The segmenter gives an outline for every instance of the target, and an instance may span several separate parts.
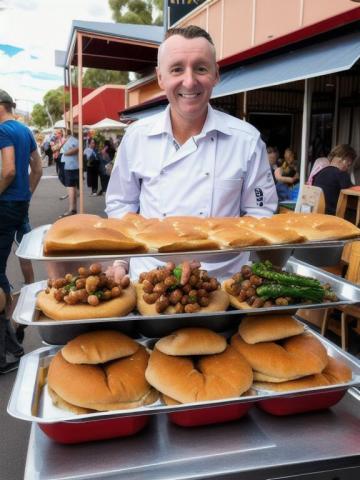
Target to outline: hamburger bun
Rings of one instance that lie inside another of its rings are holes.
[[[234,335],[231,340],[231,345],[244,356],[251,366],[253,370],[262,374],[284,380],[288,380],[314,374],[321,373],[327,365],[328,359],[326,350],[322,343],[309,333],[305,333],[282,340],[278,342],[265,342],[257,343],[252,345],[247,343],[241,338],[239,334]]]
[[[323,386],[342,384],[351,381],[352,375],[351,369],[346,364],[339,360],[328,356],[328,363],[324,370],[320,374],[316,374],[289,381],[282,382],[280,383],[276,382],[254,381],[254,388],[264,390],[275,392],[284,392],[294,390],[298,390]]]
[[[129,337],[118,331],[112,330],[100,330],[95,332],[88,332],[80,335],[67,343],[62,349],[62,355],[65,360],[73,364],[94,364],[105,363],[117,359],[133,355],[139,348],[139,344]]]
[[[151,355],[145,374],[146,378],[151,385],[163,394],[180,403],[188,403],[238,397],[250,388],[253,380],[253,375],[251,367],[241,354],[232,347],[228,346],[222,353],[200,357],[196,363],[192,357],[166,355],[155,348]]]
[[[48,293],[42,291],[38,294],[36,302],[36,308],[44,313],[48,318],[61,321],[68,320],[102,318],[110,318],[124,316],[130,313],[136,307],[136,292],[134,287],[130,284],[126,289],[123,289],[120,296],[107,301],[103,301],[95,306],[81,303],[73,305],[66,304],[65,302],[58,302],[53,295],[53,289]]]
[[[145,370],[147,366],[149,356],[144,347],[140,346],[136,352],[132,355],[103,364],[94,365],[86,364],[74,364],[66,361],[60,350],[51,361],[48,372],[48,386],[62,399],[72,405],[90,410],[103,411],[137,407],[156,400],[156,395],[145,378]],[[97,332],[91,332],[95,338]]]
[[[180,356],[187,355],[206,355],[220,353],[226,349],[226,341],[224,337],[208,329],[204,328],[189,327],[180,329],[167,336],[162,338],[155,344],[155,348],[166,355]]]
[[[284,315],[274,314],[272,315],[248,316],[242,319],[238,329],[238,333],[245,342],[249,344],[253,344],[261,342],[266,342],[279,340],[304,333],[304,325],[299,322],[289,315]]]

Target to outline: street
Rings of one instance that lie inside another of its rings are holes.
[[[0,458],[0,480],[18,480],[23,479],[30,428],[30,422],[18,420],[8,415],[6,409],[16,375],[16,371],[0,376]],[[33,228],[41,225],[53,223],[62,213],[68,209],[67,200],[59,200],[60,196],[64,195],[65,189],[58,180],[55,171],[55,166],[44,168],[43,176],[31,202],[30,211],[30,222]],[[17,258],[14,253],[15,247],[9,259],[7,273],[10,281],[15,291],[22,287],[22,276]],[[88,187],[84,186],[84,209],[86,213],[92,213],[104,216],[104,197],[89,197]],[[24,345],[25,354],[43,345],[35,327],[28,327],[25,331]],[[36,282],[47,278],[46,272],[40,261],[33,264]]]

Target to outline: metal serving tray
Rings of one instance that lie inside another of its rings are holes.
[[[91,255],[82,254],[51,256],[45,256],[43,253],[43,240],[45,235],[51,226],[51,224],[38,227],[23,236],[21,243],[16,251],[16,255],[25,259],[43,261],[65,261],[88,260],[111,259],[127,258],[139,256],[144,257],[160,257],[187,256],[196,254],[197,258],[204,255],[214,255],[214,253],[219,253],[233,255],[246,251],[265,251],[289,249],[309,248],[342,247],[348,242],[352,242],[358,240],[358,238],[354,238],[343,240],[321,241],[316,241],[292,244],[275,244],[267,246],[251,246],[234,249],[214,250],[201,250],[182,252],[172,252],[160,253],[156,252],[146,253],[107,254],[101,253]]]
[[[238,321],[244,314],[261,314],[275,312],[294,312],[299,308],[324,308],[360,302],[360,286],[355,285],[338,276],[312,266],[295,258],[291,257],[284,266],[287,271],[316,278],[322,283],[330,283],[339,299],[337,302],[332,302],[316,304],[302,304],[286,306],[276,306],[268,308],[251,308],[240,310],[231,309],[224,312],[211,312],[190,314],[143,316],[136,313],[132,313],[124,317],[59,321],[46,318],[35,308],[36,298],[39,291],[46,288],[46,281],[39,282],[23,287],[13,315],[14,320],[19,323],[38,327],[43,340],[50,344],[63,344],[75,336],[101,324],[103,328],[117,328],[130,336],[137,332],[149,337],[158,337],[163,336],[181,327],[192,326],[204,326],[219,331],[223,331],[234,326],[234,321]]]
[[[344,390],[360,384],[360,362],[317,333],[312,332],[325,346],[329,355],[345,362],[351,369],[353,373],[353,379],[348,383],[288,392],[254,392],[254,395],[213,401],[192,403],[170,406],[166,406],[159,401],[149,406],[126,410],[121,410],[78,415],[60,409],[54,406],[44,386],[46,382],[46,371],[51,359],[61,347],[45,347],[34,351],[22,357],[20,365],[7,410],[10,415],[20,419],[42,423],[71,422],[88,421],[92,419],[127,417],[148,414],[154,414],[176,412],[242,403],[250,403],[272,398],[285,398],[322,392],[332,392],[338,390]]]

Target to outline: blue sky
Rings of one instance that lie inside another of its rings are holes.
[[[66,50],[68,44],[72,20],[86,20],[104,22],[112,22],[110,9],[107,0],[0,0],[0,88],[6,90],[15,99],[18,106],[21,110],[31,111],[35,103],[41,103],[44,95],[47,91],[63,84],[63,70],[55,66],[55,50]]]

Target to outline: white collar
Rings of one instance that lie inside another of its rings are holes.
[[[210,132],[218,131],[227,135],[231,135],[231,132],[223,118],[220,119],[216,110],[213,109],[209,103],[207,116],[201,132],[195,138],[203,138]],[[170,117],[170,105],[168,105],[164,111],[158,115],[158,117],[155,122],[151,126],[147,134],[149,136],[162,135],[160,134],[166,133],[170,136],[173,137],[171,122]]]

